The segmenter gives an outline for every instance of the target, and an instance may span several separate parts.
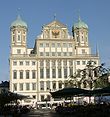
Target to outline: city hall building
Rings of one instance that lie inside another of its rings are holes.
[[[89,45],[88,32],[88,25],[85,23],[79,18],[77,22],[72,26],[72,35],[70,34],[69,33],[67,25],[65,25],[55,19],[51,22],[46,25],[43,25],[42,29],[41,34],[36,37],[34,47],[32,48],[28,48],[27,45],[27,39],[28,27],[26,23],[26,21],[25,23],[19,15],[16,20],[12,22],[11,27],[10,25],[11,39],[10,61],[10,91],[20,94],[27,95],[31,97],[31,101],[32,103],[37,102],[41,102],[45,100],[46,99],[54,101],[55,100],[51,98],[50,91],[58,90],[64,88],[66,85],[65,81],[79,69],[84,69],[87,63],[87,62],[91,60],[96,62],[97,65],[99,65],[99,56],[97,52],[94,54],[91,53],[91,49]]]

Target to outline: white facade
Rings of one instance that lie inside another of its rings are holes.
[[[44,26],[43,26],[41,34],[36,39],[34,48],[28,49],[30,48],[27,48],[26,38],[27,32],[27,26],[22,23],[21,22],[22,20],[20,19],[20,24],[17,18],[17,24],[15,25],[16,24],[11,25],[11,42],[10,63],[10,91],[25,95],[28,95],[33,98],[32,101],[34,102],[38,102],[42,101],[47,98],[51,100],[49,91],[57,90],[62,88],[65,87],[65,80],[67,80],[69,76],[74,74],[78,69],[83,69],[87,63],[88,61],[92,60],[96,62],[98,66],[99,64],[99,57],[97,53],[93,55],[92,53],[91,55],[91,48],[89,47],[88,36],[88,27],[84,26],[81,24],[81,20],[77,23],[78,25],[73,26],[73,35],[68,34],[68,27],[63,24],[56,20],[55,20],[48,24]]]

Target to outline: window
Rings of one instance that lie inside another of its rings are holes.
[[[47,100],[50,101],[51,96],[49,95],[47,95]]]
[[[58,85],[59,89],[63,88],[62,87],[62,82],[59,82]]]
[[[29,66],[30,62],[28,61],[26,61],[26,66]]]
[[[55,43],[52,43],[52,47],[55,47]]]
[[[21,54],[21,49],[17,49],[17,54]]]
[[[52,78],[56,78],[56,69],[54,67],[52,70]]]
[[[50,81],[47,81],[46,84],[46,89],[49,90],[50,88]]]
[[[70,71],[70,76],[74,75],[73,74],[73,68],[71,66]]]
[[[61,47],[61,44],[59,43],[57,43],[57,47]]]
[[[29,70],[26,70],[26,79],[29,79]]]
[[[13,91],[17,91],[17,83],[14,83],[13,86]]]
[[[67,56],[67,52],[63,52],[63,55],[66,56]]]
[[[23,34],[23,41],[25,42],[26,35],[25,37]]]
[[[28,83],[26,83],[26,90],[30,90],[30,84]]]
[[[55,56],[55,52],[52,52],[52,56]]]
[[[72,52],[68,52],[68,55],[71,56],[72,56]]]
[[[41,95],[41,101],[44,101],[44,95]]]
[[[77,65],[80,65],[80,61],[77,61]]]
[[[16,66],[17,65],[17,61],[13,61],[13,65]]]
[[[67,46],[72,47],[72,43],[68,43],[70,44]]]
[[[86,54],[85,49],[82,49],[82,54]]]
[[[48,67],[46,70],[46,77],[49,78],[50,78],[50,69]]]
[[[71,59],[69,62],[69,66],[73,66],[73,61]]]
[[[15,41],[15,35],[13,35],[13,41]]]
[[[46,52],[46,56],[49,56],[49,52]]]
[[[86,63],[86,61],[82,61],[82,65],[85,65]]]
[[[77,42],[79,42],[79,35],[77,35]]]
[[[49,67],[50,65],[50,61],[48,60],[46,60],[46,67]]]
[[[23,31],[23,35],[24,34],[27,32]]]
[[[18,41],[20,41],[20,35],[18,35]]]
[[[40,47],[43,47],[43,43],[40,43]]]
[[[52,67],[55,67],[56,65],[56,61],[54,60],[52,60]]]
[[[40,81],[40,90],[44,90],[44,81]]]
[[[20,73],[20,79],[23,79],[23,71],[22,70],[18,73]]]
[[[36,63],[35,61],[32,61],[32,62],[33,67]]]
[[[17,79],[17,71],[15,69],[13,72],[13,79]]]
[[[43,56],[44,55],[43,52],[40,52],[40,56]]]
[[[23,91],[23,83],[20,83],[19,86],[19,90],[22,91]]]
[[[82,37],[82,41],[84,41],[83,35]]]
[[[44,69],[42,68],[40,68],[40,78],[44,78]]]
[[[36,77],[36,71],[34,69],[32,72],[32,79],[35,79]]]
[[[32,83],[32,90],[36,90],[36,83]]]
[[[49,47],[49,43],[46,43],[46,47]]]
[[[61,60],[58,60],[58,67],[61,67]]]
[[[42,59],[40,62],[40,67],[43,67],[44,65],[44,61]]]
[[[21,67],[23,65],[23,61],[21,61],[19,63]]]
[[[63,43],[63,47],[67,47],[67,43]]]
[[[65,60],[63,61],[64,67],[67,66],[67,61]]]
[[[55,91],[56,87],[56,82],[51,83],[53,84],[53,88]]]
[[[61,52],[58,52],[57,55],[60,56],[61,56]]]
[[[61,78],[62,77],[61,73],[62,75],[61,70],[61,68],[59,68],[58,71],[58,78]]]
[[[67,68],[64,68],[64,78],[67,78]]]

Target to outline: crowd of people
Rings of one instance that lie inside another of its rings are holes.
[[[60,104],[61,105],[57,106],[55,110],[58,114],[63,115],[63,117],[73,117],[74,114],[74,117],[110,117],[110,105],[109,103],[95,104],[78,105],[70,104],[71,103],[67,104],[64,106]]]

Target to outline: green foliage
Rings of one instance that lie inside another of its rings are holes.
[[[94,82],[95,88],[102,88],[110,86],[110,83],[108,81],[108,76],[109,75],[105,74],[101,76]]]
[[[110,83],[108,82],[108,78],[110,71],[110,69],[104,67],[104,64],[99,65],[101,66],[96,66],[96,63],[93,61],[89,61],[84,69],[81,69],[77,70],[77,72],[73,75],[69,77],[68,81],[66,81],[68,85],[68,87],[81,87],[83,86],[85,88],[89,87],[90,89],[101,88],[105,87],[110,86]]]

